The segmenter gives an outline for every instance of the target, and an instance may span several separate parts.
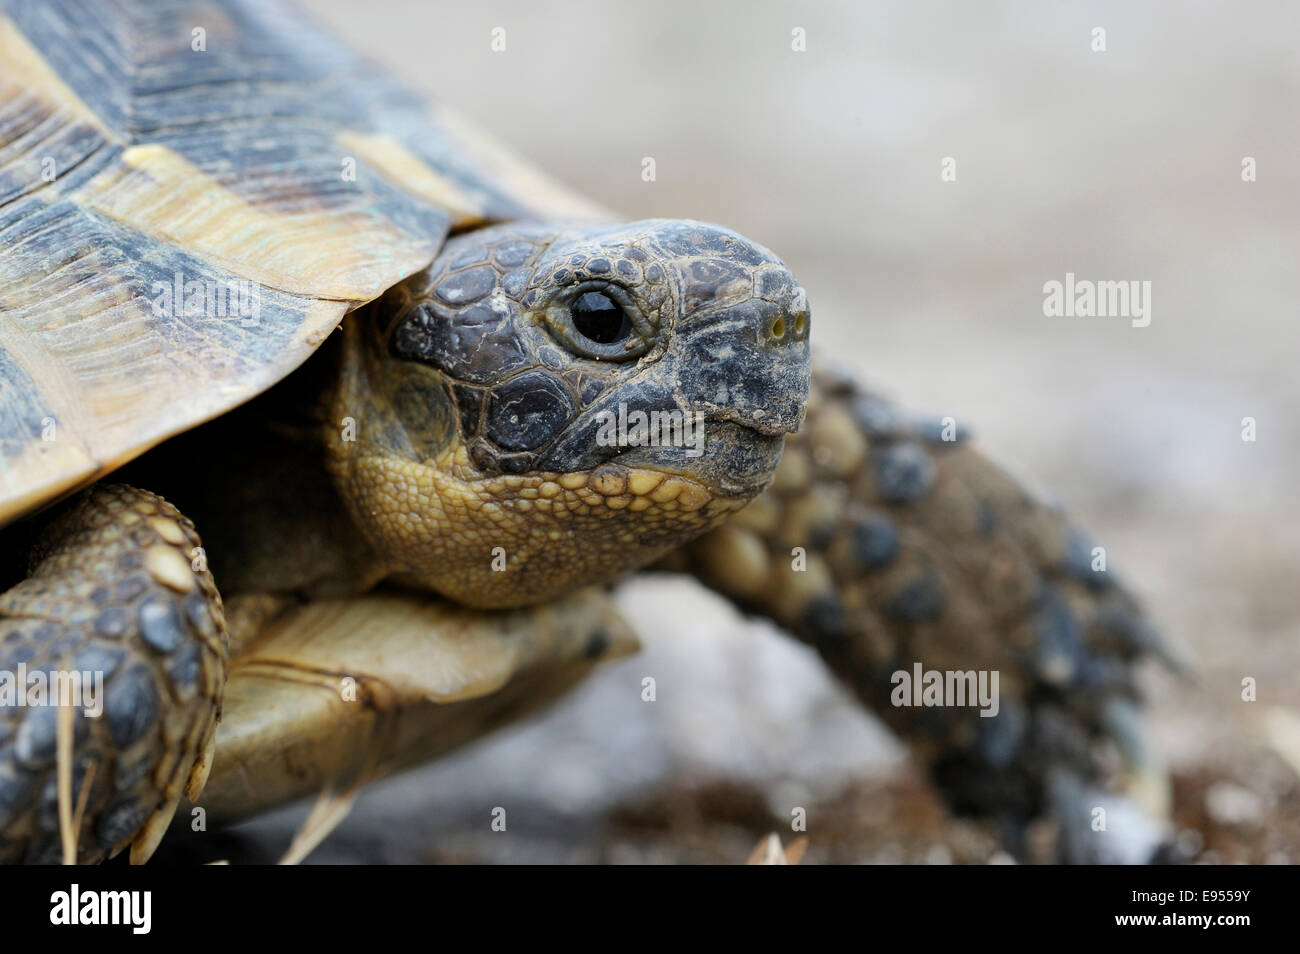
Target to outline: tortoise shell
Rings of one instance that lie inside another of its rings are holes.
[[[271,386],[299,366],[348,312],[430,264],[450,231],[519,218],[600,216],[599,210],[522,163],[448,111],[410,93],[293,7],[266,0],[124,0],[105,10],[76,0],[0,0],[0,410],[0,526],[100,477],[161,441],[231,409]]]

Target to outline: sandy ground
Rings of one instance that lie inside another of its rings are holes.
[[[1100,540],[1162,627],[1197,661],[1194,681],[1150,677],[1158,743],[1179,771],[1180,819],[1199,830],[1201,853],[1219,824],[1260,835],[1252,853],[1225,848],[1205,860],[1282,860],[1300,850],[1296,824],[1269,826],[1271,810],[1295,820],[1300,718],[1300,509],[1294,489],[1300,443],[1297,298],[1300,77],[1294,50],[1300,7],[1263,3],[818,3],[459,3],[311,0],[306,4],[410,83],[467,113],[517,151],[628,217],[675,214],[723,222],[781,253],[810,292],[815,345],[909,405],[971,421],[984,448],[1033,486],[1051,492]],[[609,667],[544,718],[371,791],[317,860],[723,860],[744,855],[775,805],[829,803],[855,831],[876,820],[855,854],[813,837],[815,860],[988,860],[978,834],[933,856],[889,839],[908,825],[854,806],[925,801],[897,744],[827,679],[815,657],[686,583],[658,580],[628,584],[619,598],[645,635],[645,653]],[[1069,272],[1082,278],[1151,281],[1151,323],[1043,317],[1043,284]],[[258,824],[255,837],[274,847],[302,813],[286,812]],[[511,835],[484,837],[490,806],[512,805]],[[652,706],[637,697],[644,673],[670,689]],[[1258,702],[1241,702],[1242,678],[1258,680]],[[505,27],[506,51],[490,51],[492,28]],[[1241,440],[1242,418],[1257,420],[1258,440]],[[1242,182],[1243,157],[1254,157],[1258,181]],[[940,180],[943,158],[956,159],[956,182]],[[1094,27],[1106,29],[1106,52],[1090,50]],[[806,30],[807,52],[791,50],[793,28]],[[656,181],[641,181],[645,156],[656,159]],[[1290,747],[1293,768],[1266,750]],[[737,818],[711,807],[733,799]]]

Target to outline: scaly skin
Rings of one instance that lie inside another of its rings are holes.
[[[1140,701],[1135,665],[1144,655],[1163,650],[1134,600],[1107,573],[1092,570],[1092,546],[1057,511],[1042,504],[970,446],[959,427],[944,435],[944,421],[909,421],[897,408],[837,374],[816,373],[804,428],[789,440],[772,488],[731,521],[687,547],[668,564],[697,573],[707,584],[816,647],[831,669],[908,742],[955,810],[1001,820],[1011,848],[1017,848],[1027,820],[1054,813],[1062,823],[1061,851],[1072,860],[1121,860],[1093,833],[1090,794],[1111,779],[1105,751],[1119,754],[1129,790],[1156,819],[1165,810],[1164,774],[1142,742],[1134,708]],[[998,671],[1000,712],[984,719],[975,707],[906,707],[892,704],[895,671],[912,672],[916,662],[927,670]]]
[[[90,704],[102,706],[102,717],[92,718],[74,711],[73,799],[83,798],[84,781],[91,779],[80,827],[75,831],[79,862],[96,861],[133,843],[133,857],[148,857],[170,821],[182,791],[199,792],[211,763],[211,746],[227,669],[226,626],[220,598],[207,568],[192,555],[200,542],[192,524],[170,505],[152,494],[117,485],[104,485],[80,495],[55,517],[34,548],[31,576],[0,596],[0,672],[15,674],[20,668],[103,673],[102,694]],[[57,708],[32,705],[0,708],[0,862],[58,863],[62,853],[56,766]]]

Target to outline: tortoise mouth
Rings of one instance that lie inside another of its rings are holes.
[[[767,433],[749,425],[730,421],[708,420],[703,425],[704,438],[697,443],[602,447],[600,456],[589,469],[612,463],[630,468],[655,471],[691,480],[705,487],[715,496],[727,498],[751,498],[764,490],[770,483],[784,447],[785,433]]]

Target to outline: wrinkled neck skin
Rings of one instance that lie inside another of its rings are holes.
[[[438,371],[416,362],[395,362],[389,357],[382,323],[364,309],[345,322],[337,382],[323,399],[325,460],[336,489],[375,562],[375,575],[442,595],[463,604],[487,609],[540,603],[582,586],[613,581],[711,528],[747,503],[753,495],[716,495],[697,479],[654,469],[605,464],[586,472],[483,473],[474,463],[457,426],[458,411],[452,389]]]

